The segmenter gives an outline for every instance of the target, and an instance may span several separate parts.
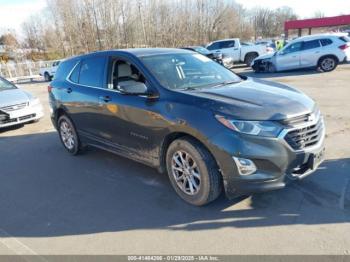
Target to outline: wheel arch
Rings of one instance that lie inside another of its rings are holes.
[[[214,160],[218,168],[220,168],[219,167],[218,163],[213,154],[206,144],[197,137],[188,133],[184,132],[173,132],[169,134],[163,139],[163,140],[160,147],[159,154],[159,164],[158,171],[162,173],[166,172],[166,154],[169,147],[172,142],[178,139],[186,137],[191,139],[194,140],[199,143],[210,153]]]
[[[259,56],[259,53],[256,51],[250,51],[246,53],[244,57],[244,61],[246,61],[247,56],[250,55],[254,55]]]
[[[325,54],[327,55],[323,55],[318,59],[317,64],[319,66],[322,59],[323,59],[327,57],[331,57],[335,59],[337,63],[339,63],[339,59],[336,55],[332,54]]]

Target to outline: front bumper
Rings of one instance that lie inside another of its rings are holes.
[[[44,116],[42,104],[37,104],[39,105],[31,106],[29,105],[22,109],[9,112],[3,111],[0,112],[1,117],[0,118],[0,128],[2,128],[26,123],[31,121],[35,121],[43,117]]]
[[[232,198],[243,195],[274,190],[284,188],[290,181],[302,179],[313,173],[323,161],[324,153],[325,128],[323,126],[318,143],[303,150],[294,150],[286,141],[284,137],[272,138],[267,138],[237,134],[226,130],[211,139],[215,145],[210,149],[216,159],[223,176],[225,191],[228,198]],[[258,169],[254,174],[245,176],[240,175],[233,159],[233,157],[243,158],[252,160]],[[227,143],[227,141],[232,141],[232,143]]]

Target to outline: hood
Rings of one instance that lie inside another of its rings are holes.
[[[313,100],[297,90],[285,85],[264,80],[250,78],[237,84],[228,85],[220,88],[204,89],[191,92],[192,95],[206,99],[203,106],[210,109],[216,114],[220,114],[231,117],[235,119],[250,120],[282,120],[291,117],[309,113],[314,110],[315,104]]]
[[[2,107],[17,104],[28,102],[31,98],[31,95],[20,89],[9,89],[11,90],[6,90],[0,91],[0,107]]]
[[[268,53],[261,55],[254,59],[257,60],[264,59],[268,59],[272,58],[275,54],[275,52],[271,53]]]

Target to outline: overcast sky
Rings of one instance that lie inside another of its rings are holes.
[[[350,0],[235,0],[247,8],[252,8],[256,6],[261,6],[275,8],[285,5],[293,8],[300,17],[311,17],[316,11],[320,11],[328,16],[332,16],[342,14],[350,14]],[[38,12],[46,6],[46,0],[0,0],[0,30],[3,31],[9,29],[15,29],[19,34],[21,29],[21,25],[29,16]]]

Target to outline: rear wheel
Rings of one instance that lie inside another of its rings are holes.
[[[207,204],[215,199],[220,195],[222,187],[221,176],[217,166],[215,160],[204,146],[195,140],[190,138],[182,138],[176,140],[170,144],[167,152],[166,159],[167,170],[169,178],[174,189],[183,200],[193,205],[200,206]]]
[[[74,126],[72,122],[66,115],[63,115],[59,118],[58,123],[58,130],[61,142],[68,152],[72,154],[72,155],[76,155],[79,154],[81,148],[81,144],[78,135]]]
[[[45,72],[44,74],[44,78],[46,82],[47,82],[51,81],[51,77],[48,72]]]
[[[256,57],[258,57],[258,54],[254,53],[249,53],[251,54],[247,54],[245,58],[244,62],[247,66],[251,66],[251,64]]]
[[[320,59],[319,64],[319,68],[324,72],[329,72],[334,70],[337,66],[338,62],[335,58],[331,56],[327,56]]]

